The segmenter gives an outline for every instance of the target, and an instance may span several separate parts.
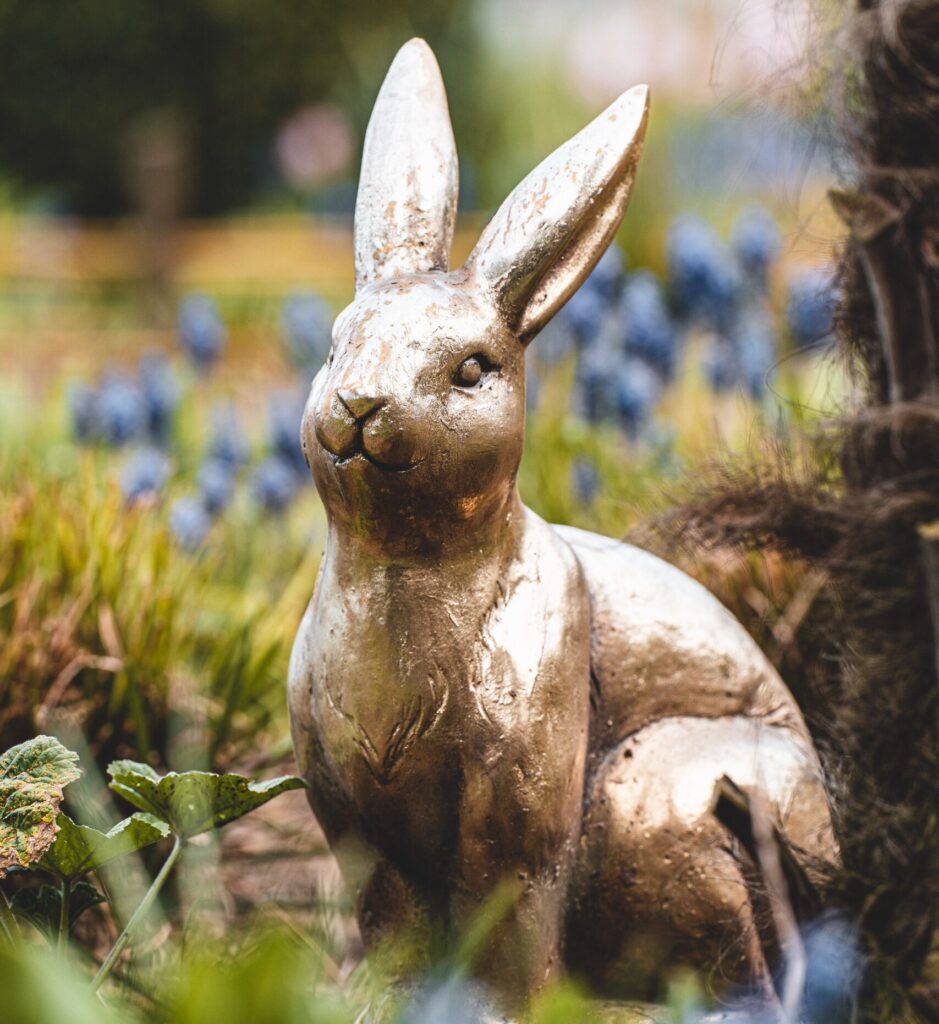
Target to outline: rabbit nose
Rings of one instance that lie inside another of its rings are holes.
[[[380,397],[376,397],[365,394],[360,394],[347,390],[338,390],[338,396],[341,402],[357,422],[363,421],[373,412],[383,404],[384,400]]]

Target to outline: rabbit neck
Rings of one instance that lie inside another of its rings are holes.
[[[442,508],[434,515],[389,516],[375,521],[357,521],[345,516],[330,516],[327,546],[342,563],[367,570],[387,566],[460,576],[464,572],[491,562],[499,563],[519,548],[525,510],[513,481],[503,494],[494,497],[470,519],[448,516]]]
[[[501,527],[471,549],[464,545],[437,551],[435,557],[376,558],[372,551],[333,532],[330,537],[317,583],[311,629],[315,650],[310,660],[319,665],[324,694],[344,718],[365,722],[370,735],[389,735],[399,715],[401,700],[420,699],[436,707],[443,694],[427,693],[428,679],[447,680],[445,690],[462,693],[479,674],[479,639],[504,612],[505,601],[519,579],[529,577],[531,515],[517,498]],[[388,680],[384,698],[376,704],[373,694],[375,680]]]

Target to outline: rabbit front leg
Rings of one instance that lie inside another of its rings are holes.
[[[468,774],[461,809],[461,832],[458,856],[460,868],[451,900],[450,919],[459,934],[482,912],[492,911],[494,922],[479,963],[473,965],[477,976],[510,1006],[518,1005],[548,982],[561,967],[561,931],[573,848],[580,825],[579,797],[559,791],[553,807],[554,819],[520,806],[515,793],[506,792],[506,787],[519,786],[515,770],[494,777],[484,769]]]
[[[477,966],[479,977],[510,1003],[520,1002],[544,985],[560,967],[561,929],[573,855],[580,834],[589,713],[589,606],[578,567],[568,549],[542,533],[540,520],[531,516],[523,556],[504,582],[505,599],[496,604],[480,639],[479,684],[467,716],[467,739],[463,748],[456,879],[450,905],[451,922],[458,931],[499,891],[515,898],[488,938],[484,961]]]

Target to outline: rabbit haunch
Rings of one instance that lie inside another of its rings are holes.
[[[332,354],[314,382],[302,427],[303,445],[329,520],[326,555],[291,658],[289,689],[294,743],[311,801],[350,888],[366,943],[405,934],[415,958],[400,970],[418,969],[474,916],[506,878],[517,887],[515,902],[494,928],[476,972],[505,1004],[520,1003],[561,969],[575,969],[601,990],[619,994],[679,962],[703,967],[709,976],[770,982],[746,866],[710,810],[711,792],[722,774],[765,795],[789,841],[811,856],[834,856],[829,815],[814,751],[792,696],[742,627],[699,584],[642,551],[580,531],[552,527],[522,505],[515,482],[524,438],[524,348],[577,287],[609,244],[626,209],[648,116],[646,89],[632,89],[531,173],[498,210],[462,269],[447,269],[456,197],[456,156],[440,73],[426,44],[414,39],[395,58],[375,105],[365,142],[355,227],[356,297],[335,323]]]

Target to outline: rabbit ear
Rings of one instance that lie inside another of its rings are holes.
[[[513,330],[526,343],[548,322],[588,275],[612,239],[626,211],[645,134],[648,112],[648,87],[637,86],[622,95],[582,131],[546,159],[517,186],[488,224],[467,262],[467,268],[489,289]]]
[[[355,213],[355,274],[357,290],[373,282],[419,272],[448,269],[457,204],[458,182],[457,157],[444,87],[437,62],[427,43],[416,37],[400,48],[382,84],[366,131]]]

